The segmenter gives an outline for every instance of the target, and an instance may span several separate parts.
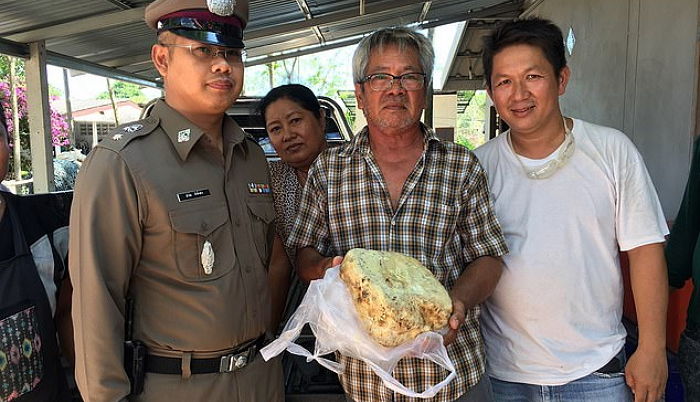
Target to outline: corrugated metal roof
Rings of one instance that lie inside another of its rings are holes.
[[[252,0],[249,5],[250,11],[249,23],[246,29],[253,29],[262,27],[290,22],[303,21],[305,18],[298,5],[296,0],[279,0],[275,1],[263,0]]]
[[[365,0],[365,15],[359,15],[360,0],[250,0],[250,20],[246,30],[246,45],[251,64],[258,64],[292,54],[308,53],[359,40],[362,35],[381,27],[412,24],[433,26],[475,18],[511,18],[517,16],[524,0],[439,0],[427,1],[405,0]],[[148,61],[151,46],[155,39],[154,33],[143,23],[143,8],[152,1],[145,0],[52,0],[0,1],[0,39],[0,51],[19,53],[15,42],[23,43],[44,38],[48,50],[60,63],[69,64],[71,68],[80,68],[82,62],[93,63],[91,73],[104,67],[116,68],[137,78],[153,80],[158,76]],[[454,64],[455,68],[462,68],[460,62]]]
[[[15,33],[44,27],[67,22],[79,20],[83,18],[110,12],[120,11],[120,9],[108,1],[101,0],[97,1],[93,0],[12,0],[0,2],[0,36],[4,36]]]

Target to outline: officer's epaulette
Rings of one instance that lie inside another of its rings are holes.
[[[130,142],[134,139],[140,137],[150,134],[159,124],[159,118],[155,116],[149,116],[144,119],[121,125],[111,130],[110,131],[107,138],[100,142],[99,145],[117,151],[121,150]]]

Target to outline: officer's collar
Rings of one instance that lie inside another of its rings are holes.
[[[160,118],[160,123],[181,159],[183,161],[187,159],[191,151],[204,134],[202,130],[180,113],[171,107],[165,101],[161,100],[155,104],[151,114]],[[225,117],[223,123],[224,141],[236,144],[242,142],[244,138],[244,134],[229,117]]]

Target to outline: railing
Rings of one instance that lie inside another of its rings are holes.
[[[17,194],[28,194],[32,193],[33,183],[33,178],[22,180],[11,180],[3,181],[2,184],[8,188],[12,193]]]

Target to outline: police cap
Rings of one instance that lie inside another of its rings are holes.
[[[145,20],[148,26],[159,33],[169,31],[181,36],[204,43],[225,47],[238,48],[243,48],[243,31],[248,21],[248,0],[156,0],[146,7],[145,14]]]

